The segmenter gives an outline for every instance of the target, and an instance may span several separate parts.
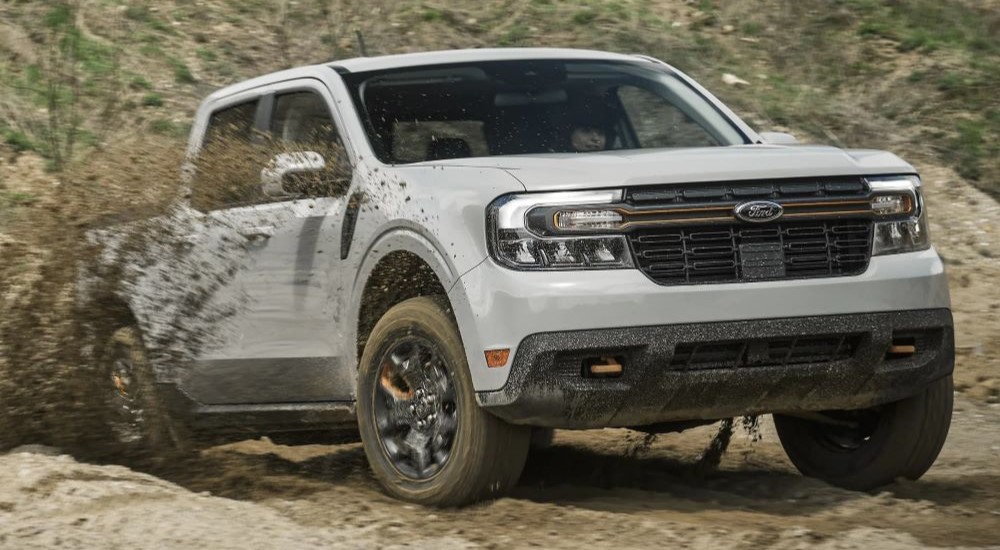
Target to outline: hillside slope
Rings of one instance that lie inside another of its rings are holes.
[[[994,195],[1000,182],[1000,39],[1000,3],[996,0],[838,0],[688,1],[591,0],[584,2],[545,0],[423,2],[374,0],[63,0],[53,1],[5,0],[0,6],[0,130],[9,146],[53,155],[39,119],[47,106],[45,69],[53,65],[47,45],[64,39],[67,16],[58,10],[59,3],[79,4],[78,70],[87,112],[79,140],[84,148],[140,130],[181,136],[199,98],[216,87],[279,68],[358,55],[359,31],[370,54],[482,46],[569,46],[651,54],[687,70],[763,128],[785,127],[824,142],[853,147],[881,147],[936,159]],[[733,73],[747,83],[733,87],[722,84],[722,74]]]

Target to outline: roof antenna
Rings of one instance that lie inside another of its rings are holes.
[[[367,50],[363,35],[360,29],[355,29],[355,33],[358,45],[358,48],[360,52],[361,56],[365,57],[369,56]]]

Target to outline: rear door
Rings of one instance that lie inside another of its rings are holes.
[[[287,403],[350,400],[353,379],[344,369],[347,350],[336,331],[338,295],[342,282],[339,277],[340,232],[353,170],[340,137],[329,91],[316,79],[301,79],[263,89],[255,114],[253,131],[231,147],[209,152],[218,157],[199,166],[199,181],[208,180],[200,169],[211,166],[214,192],[203,190],[215,204],[206,208],[219,223],[235,230],[244,256],[234,280],[241,299],[215,343],[197,363],[185,385],[185,390],[199,401],[212,404]],[[326,170],[285,181],[285,193],[263,193],[259,175],[278,153],[318,152],[326,160]]]

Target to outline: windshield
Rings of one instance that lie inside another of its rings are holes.
[[[746,143],[742,135],[711,103],[667,68],[646,63],[544,60],[518,60],[420,67],[343,75],[376,155],[384,162],[394,164],[456,158],[519,154],[588,153],[611,150],[720,146]]]

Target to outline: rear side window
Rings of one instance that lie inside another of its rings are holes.
[[[232,138],[249,140],[252,134],[258,102],[254,100],[217,111],[210,116],[204,144],[207,145],[225,138]]]
[[[203,145],[196,162],[197,173],[192,190],[192,206],[201,210],[212,210],[254,202],[259,197],[260,175],[265,157],[258,134],[255,130],[254,125],[259,100],[254,100],[216,111],[210,115]]]

